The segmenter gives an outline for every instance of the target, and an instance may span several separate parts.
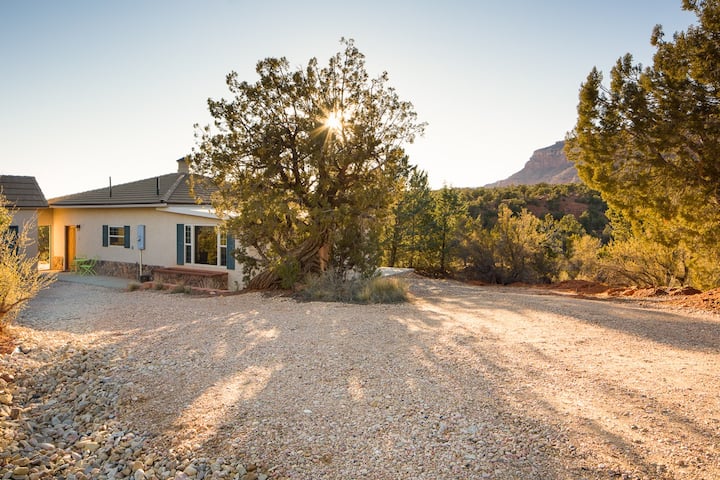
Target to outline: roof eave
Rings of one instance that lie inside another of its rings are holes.
[[[167,206],[167,204],[161,202],[159,203],[146,203],[108,204],[107,203],[103,204],[52,204],[52,203],[48,206],[51,208],[154,208]]]

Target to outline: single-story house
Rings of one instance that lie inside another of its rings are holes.
[[[34,256],[40,253],[40,260],[44,263],[48,262],[49,247],[46,233],[50,226],[40,218],[42,210],[48,208],[48,203],[35,178],[30,176],[0,175],[0,192],[6,198],[3,207],[10,209],[13,214],[10,229],[18,233],[26,233],[31,242],[26,249],[26,253],[30,256]],[[30,228],[29,232],[23,232],[22,228]]]
[[[182,277],[182,281],[190,285],[212,288],[238,289],[243,286],[242,272],[231,253],[235,248],[234,239],[217,228],[221,222],[210,205],[210,192],[198,185],[195,192],[200,198],[199,203],[190,192],[188,167],[185,158],[180,158],[176,172],[137,181],[55,198],[49,200],[53,229],[51,248],[55,256],[61,256],[64,270],[72,269],[76,258],[93,259],[95,273],[130,278],[141,278],[152,276],[154,280]]]

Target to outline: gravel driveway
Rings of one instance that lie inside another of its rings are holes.
[[[0,391],[12,392],[13,400],[0,407],[0,478],[143,478],[442,479],[577,479],[581,478],[720,479],[720,318],[713,314],[674,309],[658,301],[580,299],[526,288],[482,287],[411,277],[412,303],[380,307],[306,302],[254,293],[207,299],[153,291],[126,292],[100,287],[59,282],[35,299],[13,328],[24,351],[0,357]]]

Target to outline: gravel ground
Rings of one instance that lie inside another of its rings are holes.
[[[720,477],[720,317],[652,300],[595,300],[574,298],[526,288],[481,287],[410,277],[412,303],[380,307],[304,302],[254,293],[213,299],[149,291],[126,292],[100,287],[58,282],[35,299],[13,328],[21,347],[13,354],[0,357],[0,479],[53,478],[295,479],[483,479],[712,479]]]

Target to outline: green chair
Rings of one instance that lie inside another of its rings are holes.
[[[96,275],[95,268],[97,262],[97,258],[87,258],[77,264],[78,272],[81,275]]]
[[[88,259],[84,257],[74,257],[70,265],[70,270],[71,270],[79,275],[81,271],[80,267],[83,263],[87,261]]]

